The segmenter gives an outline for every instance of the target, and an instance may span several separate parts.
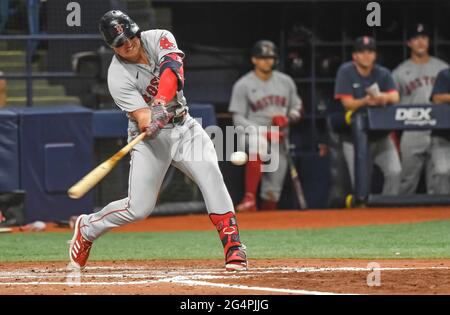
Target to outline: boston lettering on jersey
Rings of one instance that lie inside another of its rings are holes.
[[[269,95],[257,100],[254,104],[250,104],[253,111],[259,111],[264,109],[268,107],[269,106],[279,106],[284,107],[287,105],[287,101],[285,97],[277,95]]]
[[[142,95],[144,99],[147,104],[150,104],[154,96],[156,96],[156,95],[158,91],[159,81],[159,77],[155,77],[149,82],[151,83],[147,86],[146,91],[149,94],[142,94]]]
[[[423,86],[433,86],[435,81],[436,77],[432,76],[423,76],[410,81],[405,84],[405,93],[406,95],[410,95],[417,89]]]

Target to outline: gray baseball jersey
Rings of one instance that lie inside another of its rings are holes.
[[[247,123],[254,126],[272,126],[272,117],[279,115],[287,116],[294,119],[299,118],[302,105],[301,99],[297,93],[297,88],[295,83],[289,76],[278,71],[274,70],[270,79],[266,81],[260,80],[252,70],[246,74],[235,83],[233,87],[231,99],[229,107],[229,111],[242,116],[245,119],[237,121],[235,118],[235,125],[241,125],[245,128]],[[278,201],[280,197],[285,175],[287,167],[286,149],[280,145],[280,152],[271,152],[272,157],[279,160],[278,169],[274,172],[267,172],[263,174],[260,192],[261,197],[265,200]],[[257,152],[248,152],[251,154],[257,153],[265,160],[264,156],[267,148],[267,139],[259,135],[256,135],[257,139],[250,135],[248,141],[253,141],[258,143]],[[244,136],[239,141],[245,142]]]
[[[128,113],[149,106],[153,98],[157,93],[159,82],[160,63],[165,55],[172,53],[176,53],[184,57],[184,53],[178,48],[175,38],[169,31],[165,30],[156,29],[141,32],[141,42],[149,60],[150,65],[130,63],[115,55],[112,59],[108,72],[108,84],[109,90],[113,99],[119,108]],[[168,111],[172,112],[176,109],[181,108],[186,106],[186,101],[182,90],[177,92],[176,96],[168,105]],[[130,118],[129,129],[130,133],[135,133],[138,129],[135,121]]]
[[[274,70],[271,78],[267,81],[263,81],[257,77],[253,70],[251,71],[238,80],[233,87],[231,99],[229,107],[229,111],[235,113],[240,114],[256,125],[270,126],[272,121],[272,117],[278,115],[288,116],[292,118],[299,118],[302,102],[297,93],[297,88],[295,83],[289,76],[278,71]]]
[[[447,142],[443,139],[432,137],[431,131],[407,131],[403,132],[400,144],[400,148],[402,157],[402,171],[400,193],[405,194],[411,194],[415,193],[421,176],[422,169],[426,167],[426,177],[427,191],[430,195],[434,193],[445,194],[450,193],[448,173],[440,170],[444,169],[448,169],[448,160],[449,148]],[[401,99],[400,104],[418,105],[430,103],[430,98],[437,75],[442,70],[448,68],[448,64],[438,58],[430,57],[429,61],[424,64],[416,64],[409,59],[400,64],[393,72],[394,79],[398,87]]]
[[[158,135],[155,139],[145,139],[137,144],[131,151],[131,157],[129,177],[129,190],[126,198],[112,202],[98,212],[85,216],[80,223],[80,229],[83,236],[88,240],[93,241],[112,228],[131,222],[143,219],[150,215],[155,206],[159,190],[167,170],[171,164],[178,168],[197,183],[201,190],[209,213],[222,214],[230,211],[234,212],[232,201],[226,187],[220,170],[214,145],[206,132],[196,120],[188,114],[185,121],[178,124],[169,124]],[[150,65],[134,64],[122,60],[116,56],[112,59],[108,75],[108,83],[110,92],[118,106],[124,111],[128,113],[138,109],[147,107],[157,92],[159,80],[159,65],[163,56],[170,53],[184,54],[177,47],[174,37],[170,32],[163,30],[149,30],[141,33],[141,41],[149,59]],[[178,92],[174,100],[168,104],[168,112],[175,108],[187,106],[182,92]],[[137,128],[136,123],[130,120],[132,128]]]
[[[430,103],[430,97],[437,74],[442,70],[448,67],[448,64],[438,58],[430,57],[430,60],[425,64],[415,64],[409,59],[400,64],[393,72],[393,77],[401,97],[400,104],[426,104]]]

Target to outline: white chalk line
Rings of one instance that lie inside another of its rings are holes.
[[[66,282],[53,282],[45,281],[23,282],[4,282],[0,283],[3,286],[27,285],[31,286],[32,285],[36,286],[41,285],[55,285],[78,286],[106,286],[129,285],[139,285],[150,284],[154,283],[161,282],[160,280],[144,280],[140,281],[126,281],[104,282],[74,282],[70,281]]]
[[[195,286],[203,286],[216,287],[228,289],[233,289],[270,292],[309,295],[342,295],[344,294],[329,292],[315,291],[292,289],[287,289],[264,287],[254,286],[236,285],[220,283],[215,283],[204,281],[185,279],[182,277],[175,277],[171,278],[167,278],[158,280],[153,280],[133,281],[129,282],[125,281],[107,282],[47,282],[49,281],[41,282],[16,282],[0,283],[5,286],[24,285],[32,286],[45,285],[65,285],[71,287],[94,286],[113,286],[136,285],[143,285],[161,283],[174,283],[182,285]],[[355,295],[346,293],[345,295]]]
[[[238,285],[227,284],[221,283],[216,283],[203,281],[193,280],[172,280],[169,282],[174,283],[183,284],[191,286],[204,286],[224,288],[231,289],[237,289],[244,290],[272,292],[293,294],[312,295],[356,295],[354,294],[348,294],[350,293],[343,294],[331,292],[315,291],[304,290],[275,288],[254,286]]]
[[[115,274],[80,274],[80,278],[121,278],[126,279],[128,278],[135,279],[156,278],[167,279],[167,275],[160,275],[138,274],[131,275]],[[38,275],[18,275],[0,276],[0,279],[10,279],[14,278],[31,279],[48,279],[46,278],[55,279],[65,279],[69,276],[73,276],[73,274],[62,274],[60,275],[44,275],[46,276]],[[233,275],[224,275],[220,276],[214,275],[193,275],[187,276],[191,279],[239,279],[243,278],[243,276]],[[251,275],[243,275],[248,278]],[[0,286],[2,283],[0,281]]]

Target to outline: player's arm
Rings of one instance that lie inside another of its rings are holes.
[[[351,95],[347,95],[345,96],[340,96],[339,98],[341,103],[347,112],[348,111],[355,111],[360,108],[369,105],[369,96],[363,97],[365,98],[356,99],[352,96]]]
[[[400,98],[398,91],[394,90],[386,92],[381,92],[379,96],[374,97],[367,94],[364,98],[356,99],[350,95],[340,95],[339,98],[346,111],[355,111],[361,107],[370,106],[377,106],[382,105],[393,104],[398,103]]]
[[[184,83],[184,70],[183,65],[182,58],[179,54],[175,53],[170,53],[163,56],[160,65],[160,79],[158,87],[158,91],[152,103],[154,104],[157,102],[161,103],[165,105],[171,101],[175,96],[176,92],[182,90]]]
[[[376,105],[384,105],[395,104],[400,101],[400,97],[397,86],[391,73],[386,69],[384,76],[380,80],[379,84],[381,92],[379,96],[373,97]]]
[[[433,103],[438,104],[450,104],[450,93],[447,93],[443,94],[436,94],[432,96],[432,99]]]
[[[243,115],[239,113],[233,113],[233,122],[235,126],[241,126],[245,128],[249,126],[256,126],[256,124],[249,120]]]
[[[400,101],[400,97],[398,91],[396,90],[392,90],[387,92],[382,92],[377,96],[372,98],[375,100],[376,105],[382,105],[395,104],[399,102]]]
[[[144,131],[151,121],[151,112],[150,108],[146,107],[148,108],[142,108],[129,113],[132,118],[137,122],[139,129],[139,130]]]
[[[179,49],[175,38],[172,33],[166,30],[158,30],[154,33],[155,37],[151,39],[154,43],[154,47],[156,48],[156,56],[158,61],[160,78],[157,94],[154,98],[152,104],[159,103],[166,105],[168,103],[175,97],[177,91],[182,90],[184,85],[184,74],[183,61],[184,53]]]
[[[166,110],[164,105],[160,104],[152,105],[151,110],[149,107],[145,108],[141,108],[129,113],[130,116],[137,122],[139,130],[142,132],[146,132],[147,136],[153,139],[157,136],[160,130],[166,125],[169,120],[169,116]]]
[[[245,128],[249,126],[255,126],[255,123],[246,118],[246,114],[248,110],[249,104],[247,97],[247,90],[246,85],[239,81],[235,83],[232,89],[231,98],[229,107],[229,111],[233,114],[233,122],[235,126],[241,126]]]
[[[108,87],[111,95],[116,105],[122,110],[128,113],[131,119],[133,119],[139,124],[140,130],[143,130],[144,126],[148,125],[151,115],[150,109],[148,105],[133,83],[133,81],[130,77],[126,75],[120,78],[117,78],[117,71],[111,70],[108,73]]]
[[[449,70],[445,69],[445,70],[440,71],[435,81],[431,95],[431,99],[433,103],[438,104],[450,104],[450,83]]]
[[[303,106],[302,101],[297,92],[297,87],[293,79],[288,76],[286,84],[289,88],[289,93],[287,99],[288,106],[287,107],[287,111],[286,115],[277,115],[272,117],[272,126],[278,126],[282,130],[290,124],[294,124],[300,121],[302,117],[302,110]]]
[[[402,82],[401,71],[400,67],[397,67],[392,73],[392,77],[394,81],[396,89],[399,93],[399,96],[403,95],[404,93],[401,82]]]
[[[353,89],[352,85],[353,83],[351,78],[348,72],[348,68],[341,66],[338,71],[336,76],[334,94],[334,98],[340,101],[346,111],[355,111],[360,108],[368,105],[368,96],[360,99],[356,99],[353,95]]]
[[[289,78],[290,92],[289,98],[289,102],[288,115],[289,123],[296,123],[302,118],[303,108],[303,104],[302,100],[298,94],[297,87],[295,83],[292,79],[293,78]]]
[[[148,130],[151,132],[158,127],[161,129],[168,121],[168,114],[164,107],[174,98],[177,91],[182,89],[184,84],[183,66],[181,57],[176,53],[169,53],[171,54],[164,55],[160,64],[160,77],[157,94],[152,101],[151,108],[142,108],[132,112],[132,116],[138,124],[141,131]]]

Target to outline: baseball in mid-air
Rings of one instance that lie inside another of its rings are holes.
[[[247,153],[246,153],[242,151],[236,151],[238,152],[233,152],[230,157],[230,160],[233,164],[238,166],[243,165],[246,163],[247,163],[248,159]]]

